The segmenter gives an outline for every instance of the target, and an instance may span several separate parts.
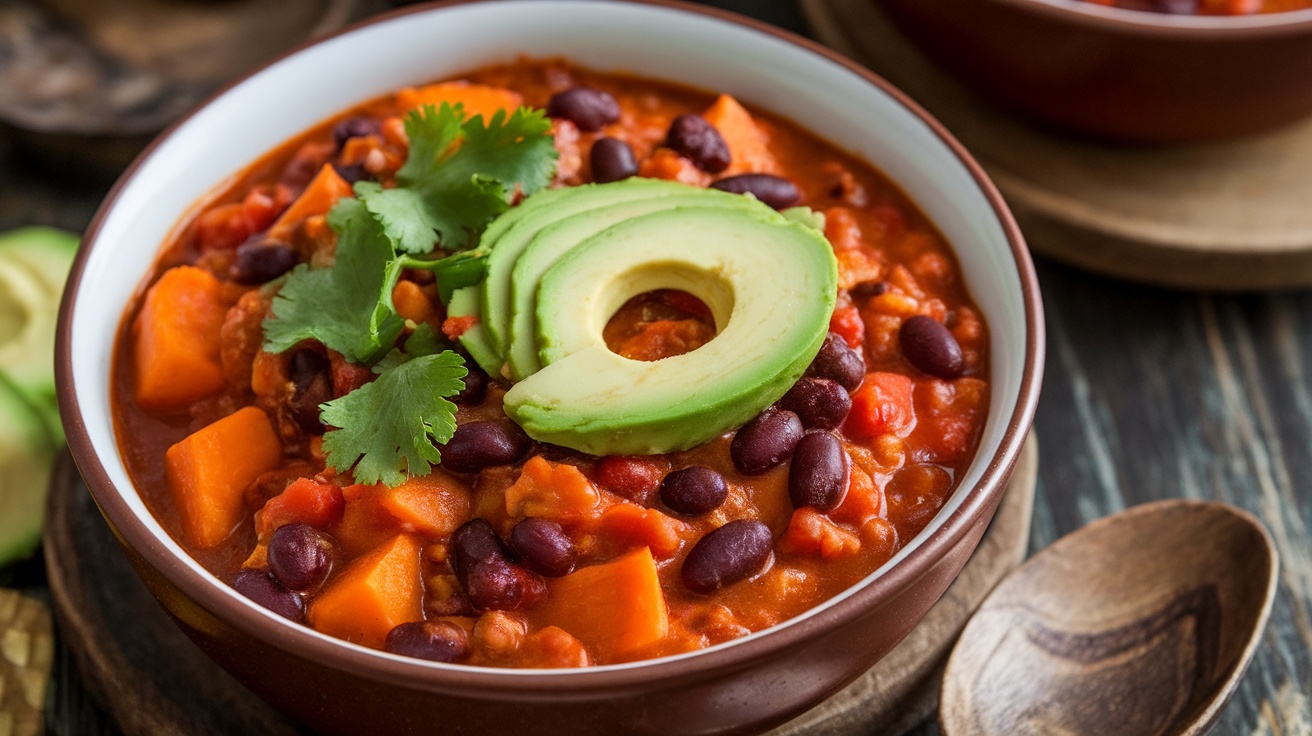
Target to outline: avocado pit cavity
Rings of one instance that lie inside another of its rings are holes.
[[[687,353],[697,349],[714,338],[717,333],[715,321],[710,310],[702,300],[685,291],[673,290],[656,290],[633,296],[611,317],[603,331],[604,340],[611,351],[629,359],[649,362]]]

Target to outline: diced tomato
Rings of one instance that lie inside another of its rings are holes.
[[[867,376],[864,382],[853,395],[851,411],[844,425],[845,430],[853,435],[866,438],[873,438],[883,434],[893,434],[904,438],[915,428],[916,418],[912,399],[913,383],[909,377],[900,374],[876,372]]]
[[[451,340],[456,340],[480,321],[477,316],[449,317],[443,321],[441,329],[444,335]]]
[[[606,456],[599,461],[594,471],[595,480],[606,489],[635,503],[646,504],[659,486],[663,478],[663,470],[660,464],[650,458],[623,456]]]
[[[837,308],[831,318],[829,330],[843,337],[850,348],[858,351],[862,346],[864,341],[865,327],[864,323],[857,308],[848,303],[844,306]]]
[[[341,519],[345,506],[345,500],[341,488],[334,484],[319,481],[312,478],[301,478],[292,483],[280,494],[270,499],[256,515],[257,535],[262,539],[283,525],[294,523],[304,523],[322,529],[337,523]]]

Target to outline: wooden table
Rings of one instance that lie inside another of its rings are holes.
[[[1175,292],[1125,284],[1038,260],[1048,324],[1048,363],[1036,427],[1043,453],[1031,544],[1034,551],[1091,520],[1145,501],[1174,497],[1217,499],[1241,506],[1264,520],[1281,550],[1281,581],[1270,625],[1242,686],[1221,717],[1217,734],[1312,734],[1312,512],[1312,293],[1230,296]],[[87,225],[109,182],[54,180],[18,160],[8,142],[0,139],[0,229],[41,222],[80,232]],[[50,727],[55,734],[114,734],[114,729],[85,695],[65,651],[57,654]],[[790,28],[806,31],[792,0],[718,0],[714,3]],[[42,591],[39,565],[30,565],[21,576],[30,591]],[[917,734],[938,734],[935,724],[925,724]]]

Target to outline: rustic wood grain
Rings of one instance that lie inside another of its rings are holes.
[[[1270,538],[1253,516],[1221,503],[1177,499],[1142,505],[1101,520],[1062,538],[1010,575],[990,595],[966,627],[947,664],[939,717],[946,733],[992,735],[1031,733],[1098,734],[1112,732],[1125,736],[1194,736],[1205,732],[1239,682],[1269,614],[1275,590],[1276,553]]]
[[[64,457],[53,480],[45,536],[45,552],[50,590],[62,637],[73,653],[84,682],[127,736],[179,733],[220,736],[232,733],[271,736],[299,733],[299,728],[256,697],[204,656],[174,625],[138,579],[93,504],[70,459]],[[772,736],[820,736],[825,734],[904,733],[933,712],[943,661],[969,616],[1000,578],[1023,560],[1028,539],[1037,469],[1037,446],[1032,440],[1025,448],[996,518],[967,567],[919,627],[874,669],[816,709],[773,732]]]
[[[801,0],[820,39],[867,64],[907,92],[949,127],[982,163],[1010,204],[1032,248],[1051,257],[1115,276],[1172,287],[1241,290],[1312,285],[1312,209],[1305,205],[1312,193],[1312,120],[1259,136],[1197,146],[1132,146],[1103,143],[1042,128],[1014,117],[975,95],[938,69],[894,29],[873,0]]]

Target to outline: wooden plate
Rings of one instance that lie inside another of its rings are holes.
[[[895,30],[874,0],[801,0],[817,39],[867,65],[909,94],[946,125],[978,159],[1003,192],[1034,252],[1105,274],[1162,286],[1233,291],[1312,286],[1312,125],[1312,120],[1269,134],[1209,145],[1165,147],[1134,146],[1103,143],[1045,130],[1010,115],[974,95],[938,69]]]
[[[99,513],[70,458],[64,456],[53,481],[44,540],[48,577],[59,633],[73,653],[87,687],[126,736],[183,733],[193,736],[259,735],[282,736],[303,733],[303,729],[258,698],[211,661],[184,636],[141,583]],[[956,582],[909,636],[873,669],[825,703],[772,732],[773,736],[816,736],[832,734],[902,734],[933,712],[943,665],[951,646],[972,612],[1001,577],[1025,558],[1037,473],[1037,447],[1032,437],[1022,454],[1006,494],[986,536]]]

